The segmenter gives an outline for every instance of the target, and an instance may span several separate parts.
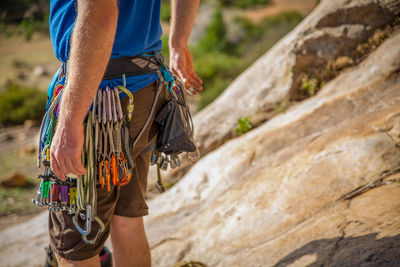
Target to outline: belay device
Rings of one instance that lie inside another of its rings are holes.
[[[49,85],[47,108],[40,130],[38,153],[38,167],[43,166],[43,173],[37,177],[41,180],[36,198],[31,201],[38,206],[47,206],[50,211],[59,211],[66,212],[70,215],[77,230],[82,234],[82,238],[86,243],[93,244],[101,232],[105,229],[104,224],[97,216],[97,188],[110,191],[112,186],[124,186],[130,182],[135,167],[131,152],[134,145],[129,134],[129,124],[134,108],[134,102],[133,95],[125,86],[107,87],[98,91],[84,121],[85,138],[82,153],[82,163],[86,170],[86,174],[78,178],[67,177],[66,181],[62,181],[55,176],[50,167],[50,149],[57,122],[60,101],[65,83],[65,69],[60,68]],[[179,154],[183,152],[192,153],[192,159],[197,159],[199,155],[198,150],[193,140],[193,125],[188,106],[186,102],[183,83],[172,77],[160,53],[149,56],[145,55],[138,58],[138,60],[146,60],[153,65],[148,64],[160,78],[161,88],[165,85],[172,98],[155,117],[160,128],[151,160],[152,164],[158,164],[159,183],[159,189],[164,192],[159,169],[167,170],[169,164],[173,168],[180,166]],[[120,97],[120,93],[125,93],[129,99],[126,109],[127,113],[123,115]],[[98,231],[92,239],[88,238],[92,228],[92,223],[96,223],[100,226]],[[127,58],[124,64],[131,64],[137,59]],[[157,102],[158,92],[153,104],[153,110]]]

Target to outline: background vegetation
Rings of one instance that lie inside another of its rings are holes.
[[[13,83],[9,83],[6,87],[0,94],[0,126],[8,126],[18,124],[22,124],[26,120],[30,119],[33,120],[40,121],[43,116],[45,111],[46,93],[35,88],[24,88]]]
[[[30,40],[35,32],[48,33],[48,28],[49,0],[2,0],[0,3],[0,33],[4,34],[7,37],[17,34],[18,35],[23,35],[25,39]]]
[[[262,55],[297,24],[301,21],[302,17],[298,12],[285,12],[271,17],[267,17],[260,22],[255,24],[245,17],[238,17],[233,20],[233,26],[236,30],[239,38],[232,40],[228,40],[227,27],[222,17],[222,8],[217,8],[203,38],[197,44],[192,46],[192,50],[196,71],[203,80],[205,89],[198,104],[198,109],[202,109],[210,103],[242,72],[246,69],[257,59]]]

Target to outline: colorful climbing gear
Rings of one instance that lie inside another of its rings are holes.
[[[126,186],[132,179],[135,165],[131,152],[145,129],[149,127],[150,119],[156,117],[156,104],[163,88],[167,88],[173,98],[181,105],[180,109],[187,127],[191,138],[193,137],[193,127],[189,111],[185,100],[183,84],[172,76],[161,55],[157,52],[152,54],[140,55],[134,58],[125,57],[121,60],[111,60],[103,79],[110,79],[122,77],[123,84],[113,87],[99,88],[84,121],[84,142],[81,159],[83,165],[87,170],[85,174],[78,178],[74,177],[67,177],[66,181],[62,181],[55,176],[50,167],[50,151],[52,139],[56,128],[59,110],[59,104],[63,94],[65,81],[66,63],[57,72],[50,84],[48,91],[47,109],[40,128],[38,151],[38,167],[43,166],[43,174],[38,176],[41,180],[36,198],[31,201],[38,206],[48,206],[49,211],[63,211],[72,216],[72,220],[76,228],[81,234],[84,241],[92,245],[105,228],[104,224],[97,215],[97,186],[102,190],[111,191],[114,186]],[[126,87],[125,75],[135,75],[143,71],[157,74],[160,79],[152,107],[147,120],[135,140],[130,136],[129,125],[134,109],[134,98],[132,94]],[[156,163],[160,169],[166,170],[169,165],[173,168],[180,166],[179,154],[170,154],[159,151],[152,162]],[[100,226],[98,231],[93,239],[88,239],[88,235],[92,232],[92,223],[96,223]],[[125,115],[123,111],[120,96],[128,96]],[[135,70],[125,73],[119,73],[121,69],[126,70],[131,68]],[[160,174],[158,184],[163,188]],[[123,64],[122,68],[118,67],[117,64]]]

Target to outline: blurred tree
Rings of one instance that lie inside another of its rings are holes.
[[[227,29],[225,23],[223,19],[222,10],[221,6],[218,6],[215,10],[210,22],[206,29],[205,33],[201,40],[198,43],[198,49],[205,51],[225,51],[228,47],[228,43],[226,39],[226,35]]]
[[[8,24],[17,24],[21,23],[24,19],[41,20],[46,17],[49,11],[49,0],[2,0],[0,3],[0,19],[3,23]]]

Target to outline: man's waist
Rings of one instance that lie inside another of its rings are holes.
[[[160,62],[164,62],[164,59],[159,51],[151,53],[143,54],[132,56],[126,56],[118,58],[114,58],[110,59],[107,66],[102,80],[108,80],[112,79],[121,78],[123,75],[127,77],[140,75],[147,74],[160,74]],[[63,73],[66,74],[67,72],[68,64],[63,63]]]

